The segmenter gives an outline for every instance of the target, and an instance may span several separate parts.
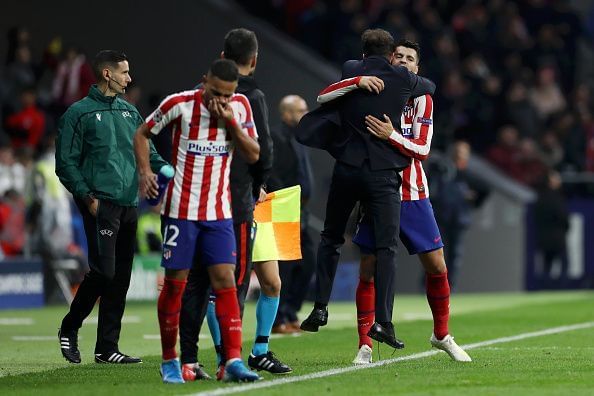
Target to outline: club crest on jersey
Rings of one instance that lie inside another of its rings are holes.
[[[230,142],[226,142],[222,143],[214,141],[188,141],[187,146],[187,150],[188,154],[198,155],[205,156],[228,156],[231,150],[232,146]]]
[[[172,255],[172,251],[169,249],[165,248],[163,251],[163,257],[165,260],[169,260],[170,259]]]
[[[152,118],[155,123],[157,123],[161,122],[162,118],[163,118],[163,114],[161,110],[159,109],[157,109],[154,113]]]
[[[101,113],[96,113],[96,117],[98,121],[101,121],[102,116]]]

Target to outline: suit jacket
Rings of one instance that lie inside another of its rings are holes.
[[[373,115],[382,120],[384,113],[397,124],[408,98],[427,94],[434,94],[435,84],[429,80],[411,73],[404,66],[392,66],[385,57],[371,56],[358,60],[347,61],[343,66],[342,79],[363,75],[374,75],[384,80],[384,90],[379,94],[371,93],[365,90],[357,90],[331,103],[330,107],[324,106],[304,116],[298,126],[297,140],[305,145],[326,150],[337,160],[353,166],[361,166],[365,160],[369,161],[371,170],[392,169],[402,170],[409,165],[410,160],[395,150],[388,142],[375,137],[366,130],[364,119],[366,115]]]

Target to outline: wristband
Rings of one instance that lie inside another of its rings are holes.
[[[226,120],[226,128],[230,128],[229,129],[233,128],[238,127],[237,120],[236,122],[235,118],[230,119],[232,120]]]

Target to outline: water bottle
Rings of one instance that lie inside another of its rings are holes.
[[[160,201],[163,194],[167,187],[169,182],[173,177],[175,172],[173,167],[169,165],[164,165],[160,170],[157,176],[158,191],[158,195],[153,198],[147,198],[147,203],[152,206],[156,206]]]

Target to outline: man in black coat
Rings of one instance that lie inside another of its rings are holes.
[[[280,303],[272,333],[292,333],[300,331],[297,314],[300,309],[308,291],[311,278],[315,269],[315,252],[314,243],[308,231],[308,221],[309,213],[307,209],[307,204],[312,193],[313,179],[307,148],[295,140],[295,129],[299,121],[308,110],[307,104],[304,99],[296,95],[288,95],[283,98],[279,105],[279,111],[282,122],[280,126],[271,130],[275,153],[272,172],[267,184],[270,192],[296,185],[301,185],[301,231],[300,236],[302,259],[291,261],[279,261],[279,270],[282,283]]]
[[[364,121],[367,114],[382,119],[385,115],[392,119],[399,119],[408,97],[434,93],[435,85],[430,81],[411,73],[405,67],[391,65],[395,49],[394,38],[382,29],[366,30],[362,35],[363,59],[347,61],[343,66],[342,79],[365,75],[378,76],[384,83],[384,89],[378,94],[362,90],[356,91],[340,99],[334,108],[316,111],[302,120],[298,140],[306,145],[326,149],[336,160],[327,203],[325,222],[318,251],[316,274],[316,300],[314,309],[300,327],[306,331],[317,331],[319,326],[326,325],[328,317],[327,308],[339,258],[339,248],[344,242],[344,233],[349,216],[357,201],[363,202],[373,217],[377,260],[375,279],[376,301],[375,306],[376,320],[369,333],[370,337],[400,349],[405,345],[395,337],[392,318],[394,291],[395,259],[400,216],[400,196],[398,191],[401,181],[398,172],[407,166],[411,160],[392,148],[388,143],[373,136],[367,132]]]

